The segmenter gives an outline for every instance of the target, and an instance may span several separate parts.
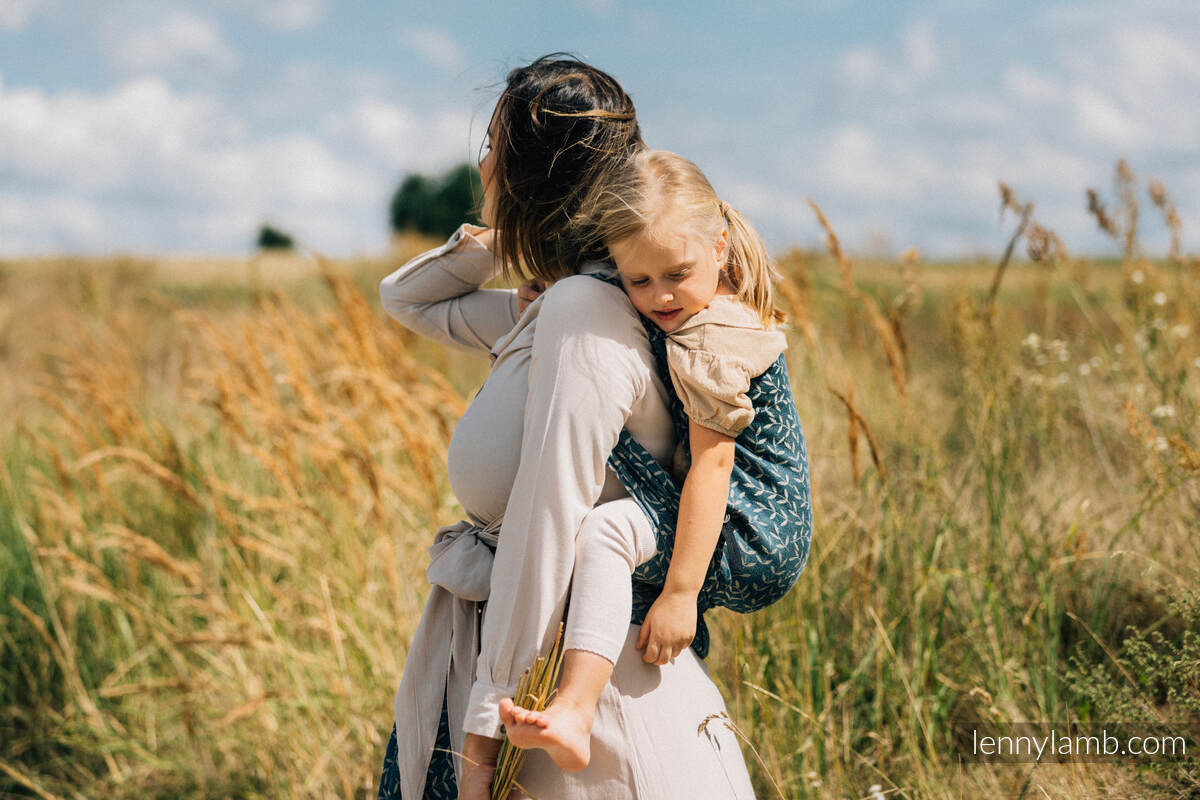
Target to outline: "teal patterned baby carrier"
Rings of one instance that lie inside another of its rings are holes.
[[[811,543],[812,515],[808,463],[804,438],[795,405],[784,354],[767,371],[751,381],[748,395],[756,412],[752,422],[735,440],[735,456],[725,522],[698,601],[699,620],[692,647],[702,659],[707,653],[710,639],[702,614],[715,605],[743,613],[755,612],[781,599],[796,582],[806,563]],[[640,624],[664,585],[673,548],[681,485],[624,429],[607,462],[655,527],[659,552],[634,572],[632,623]],[[654,322],[642,317],[659,375],[665,386],[672,386],[666,359],[666,335]],[[670,392],[669,409],[677,437],[690,459],[689,420],[676,393]],[[619,287],[619,278],[593,275]]]

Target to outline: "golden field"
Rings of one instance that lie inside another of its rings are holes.
[[[435,528],[459,518],[445,475],[445,447],[455,421],[486,372],[486,362],[418,340],[382,315],[373,286],[401,260],[429,243],[405,239],[393,257],[322,264],[297,255],[230,260],[48,258],[0,263],[0,796],[26,797],[373,797],[391,718],[391,700],[424,598],[425,549]],[[1009,263],[925,263],[918,254],[855,264],[830,237],[829,252],[782,254],[781,298],[792,319],[790,369],[811,458],[816,526],[811,562],[796,588],[777,606],[753,616],[714,613],[711,671],[725,693],[761,798],[1184,797],[1200,794],[1198,761],[988,765],[965,758],[961,739],[972,720],[1200,722],[1200,273],[1197,259],[1174,251],[1151,258],[1138,249],[1131,194],[1109,221],[1115,256],[1107,262],[1075,257],[1029,213]],[[1025,208],[1009,195],[1011,234]]]

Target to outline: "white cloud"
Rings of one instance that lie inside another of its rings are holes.
[[[939,62],[937,45],[932,26],[927,20],[919,20],[907,28],[903,37],[903,47],[906,65],[909,71],[915,79],[925,79],[934,75]]]
[[[327,10],[327,0],[256,0],[255,4],[258,18],[265,23],[280,30],[295,31],[310,29],[317,25],[325,15]]]
[[[1061,48],[1057,56],[1068,85],[1066,96],[1074,108],[1076,125],[1088,128],[1090,139],[1120,150],[1126,155],[1149,154],[1192,149],[1200,133],[1200,105],[1191,100],[1200,81],[1200,25],[1168,27],[1142,23],[1095,31],[1085,26]]]
[[[311,135],[290,134],[257,141],[232,143],[205,154],[203,158],[179,164],[188,171],[189,185],[201,194],[216,199],[239,198],[256,198],[263,203],[286,197],[288,204],[300,206],[331,207],[343,202],[355,203],[374,191],[376,181],[366,166],[336,155],[327,145]]]
[[[401,172],[413,169],[435,172],[470,155],[470,115],[434,109],[426,114],[367,99],[330,112],[326,126],[258,135],[236,109],[215,95],[176,91],[162,78],[135,78],[109,90],[89,93],[0,85],[0,173],[6,177],[0,197],[0,254],[67,249],[87,251],[119,249],[206,252],[244,252],[258,223],[271,218],[307,244],[331,253],[355,252],[385,244],[387,200]]]
[[[159,195],[218,197],[228,194],[261,195],[278,187],[282,192],[309,200],[333,194],[342,199],[353,192],[330,166],[332,159],[318,146],[302,137],[274,138],[256,143],[247,138],[244,123],[212,96],[176,94],[161,78],[138,78],[100,95],[75,92],[52,94],[36,89],[7,90],[0,84],[0,167],[9,173],[84,194],[152,192]]]
[[[1200,105],[1192,100],[1200,83],[1200,45],[1194,37],[1200,36],[1200,25],[1195,25],[1190,37],[1188,31],[1142,26],[1126,28],[1113,32],[1112,93],[1142,126],[1145,141],[1161,148],[1192,149],[1200,135]]]
[[[939,97],[938,102],[928,109],[928,120],[966,132],[981,128],[995,129],[1010,124],[1012,110],[1008,105],[997,98],[972,93],[956,94],[948,93]]]
[[[742,177],[720,181],[722,198],[744,214],[767,240],[769,245],[787,247],[805,239],[814,239],[818,233],[816,219],[807,204],[805,192],[811,188],[811,184],[792,183],[782,187],[773,182]]]
[[[451,71],[460,70],[465,62],[464,50],[448,33],[440,29],[425,26],[404,29],[398,34],[400,43],[415,51],[432,64],[445,70]]]
[[[910,94],[921,84],[935,77],[940,60],[936,38],[931,24],[926,20],[918,20],[907,27],[901,36],[898,54],[893,58],[886,57],[878,48],[863,46],[854,47],[842,54],[837,63],[837,73],[847,89],[860,92],[878,89],[897,95]]]
[[[877,141],[870,131],[861,126],[845,125],[832,131],[828,144],[819,161],[818,171],[835,190],[854,195],[868,195],[892,190],[892,177],[886,173]]]
[[[81,199],[59,195],[23,191],[19,192],[0,192],[0,253],[19,255],[45,254],[48,242],[54,242],[58,249],[73,250],[94,247],[95,242],[105,235],[105,226],[98,206]]]
[[[5,235],[0,247],[8,251],[26,242],[42,241],[42,247],[103,248],[121,240],[126,247],[162,247],[182,244],[166,234],[196,237],[195,221],[211,214],[252,220],[277,210],[328,228],[330,209],[366,216],[364,207],[386,190],[368,167],[342,159],[316,138],[298,134],[252,140],[246,135],[244,123],[212,97],[176,94],[160,79],[136,79],[101,95],[72,92],[50,94],[38,89],[0,89],[0,171],[12,176],[10,185],[37,188],[7,195],[4,205]],[[184,247],[229,249],[248,239],[248,229],[231,229],[188,240]]]
[[[15,174],[53,182],[67,182],[83,190],[123,189],[137,182],[140,166],[181,156],[188,151],[208,147],[208,139],[232,133],[236,121],[219,115],[217,99],[200,95],[177,97],[162,79],[140,77],[101,95],[70,91],[52,95],[38,89],[7,89],[0,83],[0,166]]]
[[[176,69],[204,69],[224,72],[236,67],[238,57],[226,42],[220,30],[213,22],[191,12],[175,10],[155,24],[126,27],[120,22],[109,22],[105,37],[109,41],[103,52],[120,68],[130,72],[151,72]]]
[[[1080,242],[1086,248],[1100,244],[1083,209],[1083,190],[1111,172],[1111,163],[1101,163],[1079,152],[1069,131],[1065,144],[1021,135],[1019,119],[979,130],[978,126],[938,125],[918,131],[941,100],[935,93],[911,107],[911,126],[893,126],[887,130],[867,124],[836,124],[815,138],[783,143],[783,151],[813,153],[810,157],[746,179],[757,180],[760,191],[748,194],[750,216],[775,248],[802,240],[815,245],[821,238],[806,218],[812,216],[802,199],[809,195],[821,205],[845,244],[852,249],[869,249],[884,236],[896,250],[912,243],[931,256],[960,255],[965,252],[998,252],[1011,230],[1011,220],[999,222],[997,181],[1002,179],[1014,186],[1023,199],[1035,201],[1039,218],[1060,233],[1070,246]]]
[[[1127,148],[1143,143],[1148,133],[1133,115],[1129,113],[1110,97],[1090,86],[1074,86],[1070,93],[1078,134],[1084,139],[1117,149]]]
[[[1068,93],[1058,82],[1035,70],[1021,64],[1008,66],[1004,73],[1003,83],[1007,93],[1018,101],[1043,104],[1062,103]]]
[[[665,90],[679,82],[669,74],[633,77],[649,140],[695,158],[732,203],[745,210],[774,246],[818,239],[806,195],[821,203],[849,246],[864,246],[875,231],[884,231],[897,248],[912,242],[936,256],[968,246],[1002,249],[1012,222],[997,223],[996,179],[1009,181],[1074,250],[1108,249],[1084,210],[1083,189],[1107,189],[1115,160],[1124,155],[1141,176],[1163,178],[1186,224],[1200,218],[1200,174],[1193,151],[1200,138],[1200,105],[1191,100],[1200,81],[1200,16],[1191,13],[1193,0],[1147,0],[1158,12],[1139,7],[1039,12],[1021,21],[996,18],[994,31],[971,30],[960,15],[921,11],[879,39],[857,41],[825,63],[826,54],[811,55],[798,74],[817,75],[832,66],[833,87],[814,77],[815,99],[781,103],[775,96],[724,115],[703,115],[704,102]],[[103,6],[96,50],[122,59],[117,83],[106,86],[100,73],[88,83],[104,89],[66,90],[0,83],[0,253],[23,247],[244,250],[264,217],[331,253],[383,241],[385,200],[404,171],[434,172],[475,155],[489,111],[429,90],[441,70],[460,70],[473,58],[455,39],[458,28],[413,27],[391,35],[439,69],[417,66],[425,84],[348,57],[335,64],[325,51],[294,52],[262,75],[230,74],[240,61],[234,47],[232,20],[252,16],[289,31],[313,26],[333,8],[327,0],[257,0],[156,6],[117,0]],[[56,0],[0,0],[0,27],[50,21]],[[1147,250],[1157,252],[1155,214],[1146,206]],[[1026,35],[1006,50],[993,45],[1015,30]],[[1185,247],[1196,248],[1198,230],[1185,227]],[[596,23],[611,0],[578,0],[595,4]],[[209,74],[204,93],[182,89]],[[742,85],[748,98],[769,78]],[[213,17],[168,9],[211,8]],[[112,19],[134,20],[122,30]],[[247,31],[270,36],[255,23]]]
[[[882,57],[875,49],[867,47],[856,47],[843,54],[838,63],[838,70],[843,80],[856,89],[866,89],[872,87],[885,69]]]
[[[886,197],[890,202],[909,204],[919,202],[946,181],[944,155],[912,140],[881,136],[864,126],[842,125],[832,130],[809,177],[820,186],[844,198],[867,202]]]
[[[482,136],[484,123],[479,121],[472,132],[473,119],[468,112],[440,110],[419,112],[409,108],[377,99],[367,98],[354,103],[346,112],[329,116],[325,126],[334,134],[351,136],[351,140],[363,144],[374,158],[396,171],[432,171],[463,160],[473,161],[477,154],[474,148]]]
[[[792,167],[785,162],[764,166],[759,182],[779,186],[772,201],[761,201],[764,228],[782,245],[806,228],[795,225],[790,182],[821,203],[850,247],[865,245],[872,231],[885,230],[898,245],[912,241],[933,254],[947,254],[968,244],[997,252],[1012,227],[996,221],[997,180],[1005,180],[1036,206],[1038,218],[1058,232],[1073,250],[1106,251],[1109,246],[1085,211],[1084,190],[1093,185],[1104,191],[1118,157],[1127,157],[1139,174],[1164,178],[1185,220],[1200,218],[1200,170],[1188,171],[1200,133],[1200,105],[1192,101],[1200,74],[1200,18],[1180,13],[1174,24],[1148,15],[1125,19],[1114,11],[1081,18],[1056,17],[1050,48],[1039,42],[1035,58],[1014,47],[1011,62],[985,74],[972,66],[970,47],[942,49],[932,26],[920,20],[887,40],[848,49],[836,63],[837,117],[780,145],[785,153],[812,153]],[[1165,242],[1153,223],[1144,227],[1144,244],[1151,253],[1162,250]],[[1195,247],[1196,231],[1185,229],[1185,246]]]
[[[47,4],[46,0],[1,0],[0,5],[0,31],[20,31],[24,29],[35,15],[46,8]]]
[[[350,112],[350,119],[355,133],[387,160],[402,158],[404,153],[411,150],[421,125],[420,117],[406,108],[379,101],[364,101],[355,105]]]
[[[1176,81],[1200,81],[1200,49],[1195,42],[1182,39],[1177,33],[1155,27],[1139,27],[1117,30],[1114,34],[1117,58],[1132,82],[1145,85],[1161,84]]]

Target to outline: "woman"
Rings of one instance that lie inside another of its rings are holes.
[[[454,797],[485,798],[500,741],[499,701],[512,694],[521,673],[552,641],[577,556],[568,531],[601,548],[633,540],[634,550],[622,553],[630,569],[654,554],[654,540],[647,521],[631,500],[601,519],[588,516],[596,503],[617,500],[627,493],[604,465],[623,428],[663,464],[669,462],[675,441],[665,398],[639,318],[620,289],[585,274],[604,270],[563,233],[584,192],[610,164],[643,146],[631,101],[611,76],[573,60],[550,55],[511,73],[488,129],[489,149],[480,163],[487,230],[465,226],[445,245],[419,257],[383,280],[380,293],[386,310],[409,328],[447,343],[492,355],[492,371],[455,430],[448,454],[450,482],[471,520],[440,530],[431,552],[431,595],[408,657],[397,701],[397,738],[390,747],[379,794],[385,797]],[[589,764],[579,772],[564,773],[541,751],[531,752],[519,782],[535,796],[548,798],[751,797],[752,792],[737,741],[719,722],[697,733],[705,719],[724,712],[724,703],[692,650],[662,667],[645,664],[634,647],[639,629],[632,625],[595,714]],[[515,292],[478,289],[497,272],[498,266],[553,285],[522,312]],[[588,648],[587,632],[571,625],[566,637],[568,673],[573,659],[604,658]],[[447,773],[444,749],[463,754],[456,778]],[[626,525],[635,535],[605,536],[606,530]],[[480,623],[474,603],[489,601]]]

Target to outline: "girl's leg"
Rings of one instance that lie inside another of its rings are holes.
[[[564,645],[563,671],[554,700],[543,713],[524,709],[507,700],[501,702],[500,714],[510,740],[520,748],[543,748],[562,769],[575,772],[587,766],[590,756],[590,734],[596,706],[627,637],[632,607],[631,572],[656,552],[656,538],[645,515],[635,501],[628,498],[599,505],[586,516],[576,540],[576,557]]]
[[[565,650],[587,651],[602,657],[611,665],[617,661],[628,633],[632,607],[632,574],[636,567],[651,558],[656,553],[657,541],[646,515],[631,497],[597,505],[585,518],[576,540],[576,556],[564,642]]]

